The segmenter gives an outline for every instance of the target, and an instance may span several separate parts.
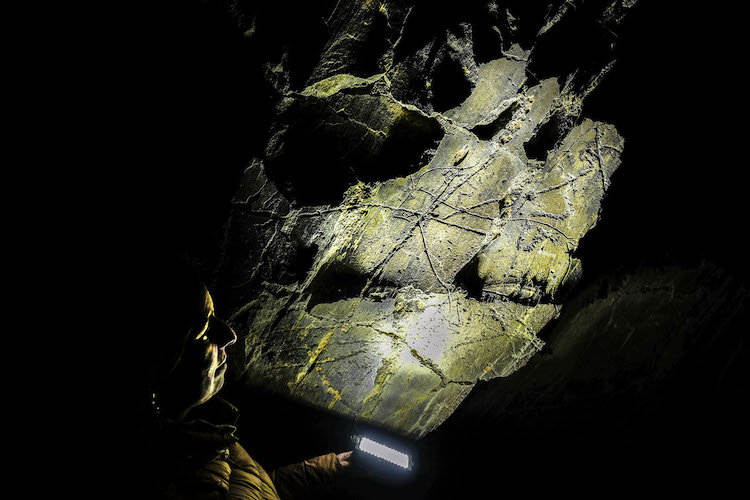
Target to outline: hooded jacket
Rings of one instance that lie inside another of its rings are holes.
[[[235,407],[223,400],[215,397],[203,406],[194,420],[186,423],[177,423],[162,419],[161,427],[149,444],[149,469],[152,490],[157,493],[155,498],[175,500],[292,500],[315,498],[332,486],[335,475],[342,468],[335,454],[331,453],[268,472],[250,456],[234,435],[236,423],[239,413]]]

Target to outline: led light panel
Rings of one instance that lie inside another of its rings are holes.
[[[410,464],[408,455],[364,437],[361,437],[358,444],[358,448],[362,451],[368,453],[386,461],[406,469],[410,469]]]

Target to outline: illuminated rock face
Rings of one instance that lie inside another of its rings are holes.
[[[575,15],[595,16],[604,23],[617,24],[627,6],[600,1],[596,11],[568,12],[567,2],[523,23],[492,2],[467,16],[439,17],[421,7],[341,1],[329,17],[330,37],[306,84],[294,89],[281,64],[268,72],[281,94],[265,155],[248,166],[233,200],[234,208],[227,230],[220,284],[235,301],[226,305],[245,347],[245,382],[414,437],[422,437],[448,418],[478,380],[507,376],[519,369],[544,344],[536,335],[560,310],[565,293],[576,281],[582,264],[573,256],[580,240],[598,221],[601,201],[619,161],[624,142],[611,125],[580,118],[581,102],[609,66],[592,55],[587,72],[574,67],[558,77],[540,78],[530,48]],[[537,31],[529,40],[530,25]]]

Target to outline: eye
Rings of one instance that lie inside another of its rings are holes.
[[[211,317],[210,315],[207,319],[205,324],[198,334],[195,338],[196,341],[207,342],[208,342],[209,338],[208,337],[208,332],[211,321]]]

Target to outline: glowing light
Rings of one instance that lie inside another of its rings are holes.
[[[409,468],[409,456],[406,454],[393,449],[364,437],[359,441],[359,448],[360,450],[373,455],[384,460],[404,468]]]

